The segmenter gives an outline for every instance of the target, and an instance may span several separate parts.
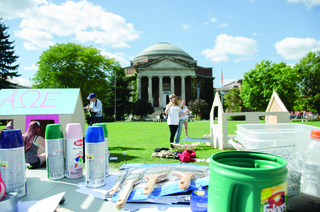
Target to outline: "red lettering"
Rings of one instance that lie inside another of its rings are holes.
[[[14,90],[12,95],[11,95],[6,99],[1,101],[0,107],[1,106],[7,101],[11,102],[12,109],[13,108],[15,108],[13,103],[15,99],[14,100],[14,96],[18,91],[19,90]],[[9,100],[10,98],[11,96],[11,100]]]
[[[83,144],[83,140],[78,140],[74,142],[74,145],[78,146],[82,146]]]
[[[56,105],[48,106],[44,106],[45,101],[47,101],[51,100],[51,101],[56,99],[47,99],[48,95],[51,94],[60,94],[62,93],[54,92],[48,92],[50,93],[46,93],[46,95],[40,107],[56,107]]]

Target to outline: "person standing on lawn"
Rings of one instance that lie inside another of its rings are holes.
[[[185,121],[188,121],[188,117],[187,114],[189,110],[188,109],[185,105],[185,101],[179,96],[177,98],[179,105],[180,109],[179,114],[179,122],[177,131],[175,137],[175,143],[179,145],[181,133],[182,132],[183,124]],[[186,134],[187,136],[187,133]]]
[[[169,102],[166,106],[165,113],[167,116],[167,123],[169,127],[170,131],[170,146],[172,150],[174,147],[172,144],[174,140],[175,134],[176,134],[179,122],[179,114],[180,108],[179,108],[177,99],[175,95],[174,94],[170,94],[172,95],[169,95]]]
[[[187,106],[186,105],[185,99],[184,101],[183,99],[180,107],[183,112],[184,116],[182,116],[184,128],[185,133],[186,137],[186,138],[190,138],[188,136],[188,132],[187,128],[188,124],[188,118],[189,118],[188,116],[189,110]]]

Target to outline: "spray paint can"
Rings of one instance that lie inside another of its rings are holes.
[[[47,177],[51,180],[57,180],[61,179],[65,177],[65,173],[64,152],[64,145],[63,132],[61,124],[50,124],[46,126],[45,137],[46,159]]]
[[[25,160],[25,156],[23,140],[21,130],[15,129],[11,130],[2,130],[0,137],[0,170],[2,179],[6,187],[6,192],[17,192],[17,197],[20,198],[26,195],[26,191]]]
[[[81,178],[83,175],[83,135],[82,128],[80,123],[70,123],[66,125],[65,134],[65,151],[66,165],[66,169],[65,174],[66,178],[73,179]]]
[[[106,173],[105,171],[105,177],[109,176],[109,158],[110,152],[108,150],[108,136],[107,125],[104,123],[96,123],[92,125],[95,126],[101,126],[103,128],[105,143],[105,160],[106,158],[105,167],[106,165],[105,169]]]
[[[86,186],[94,188],[101,187],[105,184],[105,146],[103,128],[100,126],[88,126],[86,131],[85,140],[85,159],[86,163],[85,164]]]

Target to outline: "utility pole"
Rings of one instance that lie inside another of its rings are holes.
[[[223,93],[222,89],[223,85],[223,76],[222,67],[221,70],[221,97],[222,111],[223,109]]]
[[[116,122],[116,82],[117,74],[115,69],[115,82],[114,95],[115,93],[114,98],[114,114],[115,118],[114,116],[114,122]]]

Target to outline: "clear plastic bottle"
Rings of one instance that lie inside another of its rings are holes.
[[[312,195],[318,197],[320,197],[320,130],[312,130],[311,133],[311,140],[306,149],[304,152],[304,159],[302,167],[301,182],[301,191],[306,194]]]

